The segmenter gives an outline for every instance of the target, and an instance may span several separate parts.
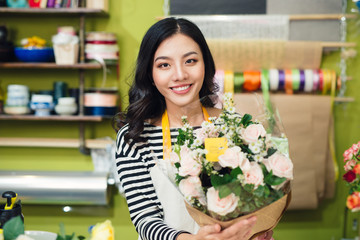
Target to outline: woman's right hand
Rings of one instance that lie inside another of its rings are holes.
[[[256,222],[256,217],[255,216],[239,221],[221,231],[221,228],[219,224],[209,225],[204,226],[200,228],[197,234],[193,235],[183,235],[181,234],[178,238],[178,240],[182,239],[195,240],[248,240],[251,236],[250,234],[252,229]]]

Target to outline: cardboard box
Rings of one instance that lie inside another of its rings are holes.
[[[95,9],[99,9],[104,11],[107,12],[109,11],[109,1],[107,0],[86,0],[86,8]]]

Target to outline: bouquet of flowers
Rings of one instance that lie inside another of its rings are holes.
[[[247,114],[242,116],[235,111],[231,94],[225,94],[223,110],[218,118],[210,118],[209,122],[205,121],[200,128],[195,129],[188,124],[186,116],[182,118],[184,125],[179,131],[179,135],[170,155],[170,160],[177,170],[175,181],[186,200],[186,206],[189,213],[199,225],[218,223],[225,228],[241,218],[259,214],[258,220],[253,230],[253,236],[272,229],[277,224],[290,201],[290,182],[293,178],[293,165],[288,155],[288,149],[287,140],[284,135],[275,136],[265,130],[264,125]],[[275,124],[270,124],[272,130]]]
[[[347,183],[350,188],[349,191],[349,197],[348,195],[346,204],[348,208],[354,212],[359,211],[360,209],[360,177],[359,179],[360,173],[360,140],[357,144],[353,144],[349,149],[345,150],[344,155],[343,153],[344,161],[345,163],[344,168],[346,172],[343,176],[343,178]]]

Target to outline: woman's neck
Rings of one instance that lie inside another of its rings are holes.
[[[183,126],[182,119],[183,116],[186,116],[188,121],[191,126],[200,126],[203,121],[204,121],[204,117],[201,103],[197,104],[193,104],[189,106],[183,107],[172,107],[168,106],[167,108],[167,112],[169,120],[170,127],[181,127]]]

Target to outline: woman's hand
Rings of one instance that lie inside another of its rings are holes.
[[[271,231],[269,231],[261,235],[254,239],[255,240],[274,240],[273,236],[272,238],[273,233],[272,229]]]
[[[250,235],[252,228],[256,222],[256,218],[254,215],[253,217],[237,222],[222,231],[221,230],[220,224],[208,225],[201,227],[196,235],[188,235],[182,234],[178,236],[177,240],[185,239],[190,240],[247,240],[252,236]]]

